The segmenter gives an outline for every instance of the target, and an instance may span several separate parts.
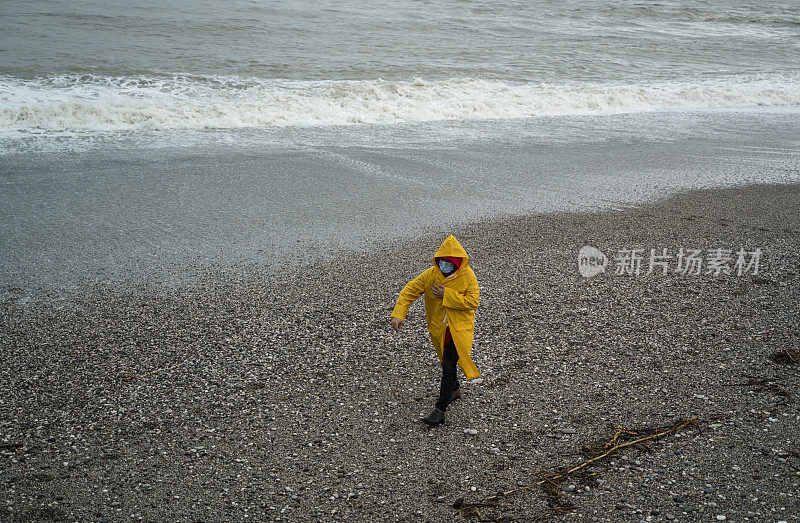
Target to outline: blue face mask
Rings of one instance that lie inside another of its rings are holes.
[[[440,269],[443,274],[448,275],[455,270],[455,264],[449,261],[445,260],[439,260],[438,265]]]

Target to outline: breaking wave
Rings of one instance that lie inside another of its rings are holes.
[[[800,78],[762,76],[729,78],[703,81],[630,84],[577,84],[518,83],[468,78],[437,81],[386,81],[381,79],[364,81],[298,81],[227,77],[165,76],[106,77],[90,75],[64,75],[27,80],[0,75],[0,135],[175,129],[217,129],[395,123],[471,119],[495,119],[587,114],[609,114],[742,107],[800,105]]]

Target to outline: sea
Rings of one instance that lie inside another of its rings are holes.
[[[0,297],[27,295],[35,289],[79,289],[88,284],[180,284],[202,272],[254,264],[269,270],[417,234],[445,234],[456,225],[507,214],[623,208],[684,190],[755,183],[800,182],[800,3],[793,0],[641,1],[450,0],[334,1],[189,0],[124,2],[115,0],[3,0],[0,4]]]

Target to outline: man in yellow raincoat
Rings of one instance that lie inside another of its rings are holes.
[[[421,420],[430,425],[443,424],[448,403],[461,396],[456,366],[460,366],[467,379],[478,377],[479,373],[471,358],[475,318],[475,311],[479,304],[479,290],[476,277],[469,263],[469,256],[454,236],[449,235],[434,255],[433,264],[404,287],[391,314],[391,326],[399,333],[410,305],[424,293],[425,298],[426,318],[428,330],[442,366],[442,377],[439,397],[432,412]]]

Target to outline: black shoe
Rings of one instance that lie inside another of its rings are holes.
[[[429,425],[434,426],[444,423],[445,417],[445,412],[438,408],[434,408],[428,416],[424,417],[421,421]]]
[[[461,398],[461,389],[459,388],[454,390],[449,401],[449,403],[451,403],[457,399]]]

